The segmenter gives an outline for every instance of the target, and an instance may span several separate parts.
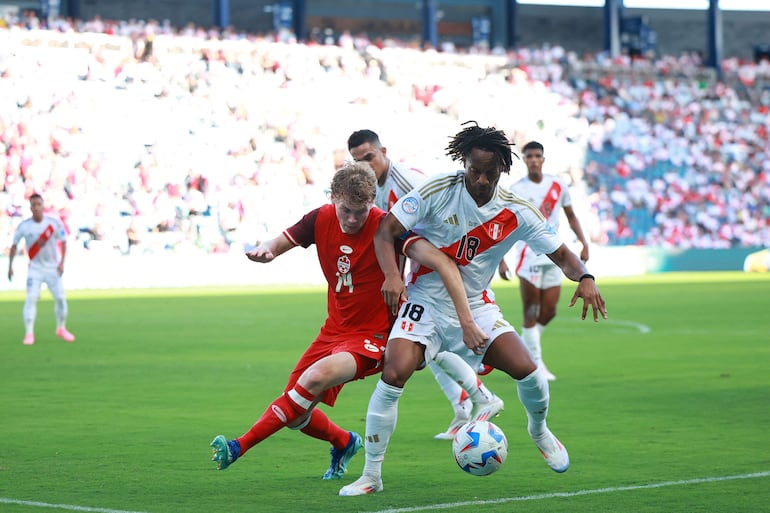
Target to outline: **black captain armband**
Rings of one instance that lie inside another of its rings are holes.
[[[585,279],[591,279],[595,281],[595,277],[592,274],[586,273],[579,278],[578,282],[582,282]]]

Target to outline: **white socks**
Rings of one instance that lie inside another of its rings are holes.
[[[68,313],[68,305],[66,299],[62,296],[54,299],[54,305],[55,315],[57,323],[57,328],[64,328],[65,326]]]
[[[489,402],[494,398],[494,394],[486,388],[468,363],[455,353],[444,351],[438,353],[435,358],[435,363],[466,391],[474,404],[481,404]]]
[[[542,328],[541,330],[542,325],[537,324],[535,327],[527,328],[525,327],[521,329],[521,337],[531,356],[536,365],[540,366],[542,359],[541,345],[540,341]]]
[[[398,408],[398,401],[404,390],[390,385],[379,379],[369,402],[366,420],[365,449],[366,459],[362,474],[379,479],[381,475],[382,462],[391,437],[396,427]]]
[[[463,389],[445,372],[442,369],[435,361],[431,361],[428,365],[442,391],[445,395],[454,409],[455,415],[464,415],[465,410],[462,404]]]
[[[28,296],[25,302],[23,309],[23,315],[26,333],[27,334],[32,334],[34,331],[34,327],[36,318],[37,308],[37,298],[32,299]]]
[[[528,421],[528,432],[534,438],[543,433],[546,429],[546,420],[549,401],[549,387],[548,382],[539,368],[532,373],[521,380],[517,380],[517,390],[519,398],[527,413]]]

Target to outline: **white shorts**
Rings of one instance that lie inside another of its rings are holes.
[[[542,255],[538,255],[531,249],[525,246],[525,249],[518,252],[516,260],[516,275],[532,284],[535,287],[539,289],[546,289],[559,286],[562,284],[564,277],[562,270],[548,258]]]
[[[54,298],[59,299],[64,297],[64,289],[62,279],[56,268],[50,269],[43,269],[31,267],[28,270],[26,286],[27,294],[33,297],[39,297],[41,286],[44,282]]]
[[[461,357],[474,369],[480,367],[484,354],[476,354],[466,347],[462,339],[462,330],[456,317],[437,312],[429,301],[422,301],[417,297],[410,294],[410,299],[400,307],[398,316],[389,336],[389,340],[401,338],[416,342],[426,347],[425,356],[426,362],[433,360],[438,353],[442,351],[453,352]],[[472,309],[474,319],[481,329],[491,336],[489,341],[493,341],[501,335],[508,332],[515,332],[514,328],[505,320],[499,307],[492,302]],[[489,348],[491,342],[485,348]]]

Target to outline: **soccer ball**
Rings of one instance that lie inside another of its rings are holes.
[[[458,466],[467,473],[478,476],[484,476],[496,472],[502,465],[507,457],[508,445],[507,440],[502,430],[493,423],[486,421],[472,421],[460,427],[453,440],[453,453]]]

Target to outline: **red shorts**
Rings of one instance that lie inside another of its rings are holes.
[[[302,355],[289,377],[284,393],[293,388],[302,374],[313,364],[323,358],[336,353],[347,352],[353,355],[357,364],[357,372],[352,380],[362,379],[368,376],[378,373],[382,370],[385,347],[387,340],[387,333],[363,332],[343,334],[327,334],[322,331]],[[326,390],[320,401],[330,406],[334,406],[336,399],[344,384],[340,384]]]

